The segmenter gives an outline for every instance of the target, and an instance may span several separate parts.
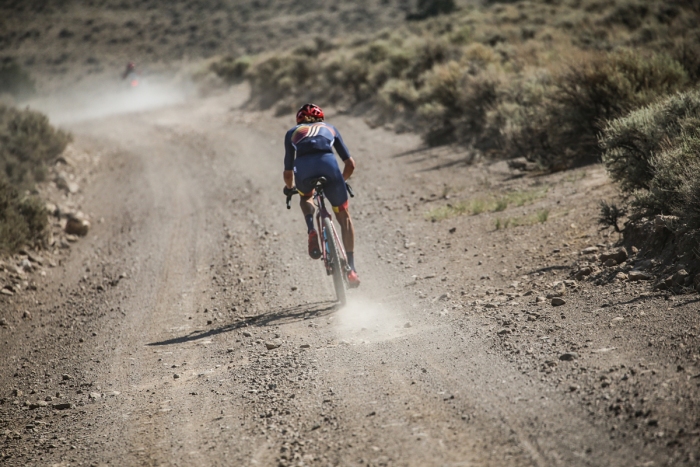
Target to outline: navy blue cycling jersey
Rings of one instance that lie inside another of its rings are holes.
[[[314,123],[304,123],[296,126],[288,131],[285,136],[285,157],[284,164],[285,170],[293,170],[295,158],[300,158],[309,155],[314,155],[333,154],[333,147],[335,149],[342,160],[344,161],[350,158],[349,150],[344,143],[340,134],[334,126],[324,122],[318,122]]]

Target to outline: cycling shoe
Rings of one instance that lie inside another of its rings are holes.
[[[347,276],[348,280],[348,284],[349,288],[355,288],[359,287],[360,283],[359,277],[358,276],[356,272],[351,270],[348,274]]]
[[[309,254],[312,259],[317,259],[321,258],[322,254],[319,243],[318,236],[317,232],[314,230],[309,233],[308,242],[308,250]]]

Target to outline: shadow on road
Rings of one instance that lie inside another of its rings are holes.
[[[322,301],[313,303],[300,305],[292,307],[285,308],[255,316],[239,317],[233,318],[235,322],[210,330],[196,330],[186,335],[162,341],[154,342],[147,344],[149,346],[159,346],[180,344],[210,337],[218,334],[230,332],[238,329],[252,326],[256,326],[260,327],[264,326],[285,324],[306,319],[320,318],[329,315],[338,309],[338,304],[333,301]]]

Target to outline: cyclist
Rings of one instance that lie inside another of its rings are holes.
[[[136,74],[136,66],[134,62],[131,61],[127,63],[125,71],[122,74],[122,79],[126,80],[129,77]]]
[[[355,162],[337,129],[324,121],[323,109],[314,104],[305,104],[298,111],[296,117],[297,125],[287,132],[285,138],[284,182],[285,186],[284,191],[285,195],[296,192],[301,195],[300,205],[308,228],[308,251],[312,259],[319,259],[321,255],[318,234],[315,229],[313,219],[315,208],[312,200],[313,188],[308,182],[312,178],[323,176],[328,180],[324,190],[327,198],[331,204],[341,228],[341,235],[351,270],[348,274],[349,287],[357,287],[360,283],[354,264],[354,228],[348,209],[348,195],[345,181],[350,178],[355,168]],[[333,152],[334,147],[344,164],[342,173]]]

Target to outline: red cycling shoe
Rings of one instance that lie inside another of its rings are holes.
[[[314,230],[309,233],[308,242],[308,248],[309,254],[312,259],[317,259],[321,258],[322,254],[319,243],[318,236],[317,232]]]
[[[348,280],[348,284],[349,288],[355,288],[359,287],[360,283],[359,277],[358,276],[356,272],[351,270],[348,274],[347,276]]]

